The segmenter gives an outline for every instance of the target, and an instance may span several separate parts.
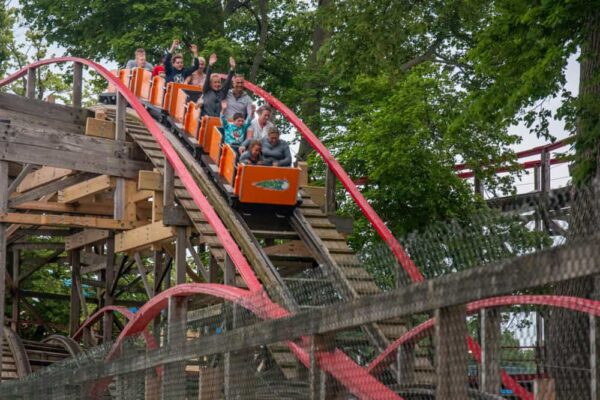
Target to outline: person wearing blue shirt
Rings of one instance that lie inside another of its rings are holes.
[[[244,116],[240,113],[235,113],[231,123],[225,116],[225,112],[228,106],[228,102],[224,99],[221,103],[221,118],[224,135],[224,143],[229,145],[234,149],[236,153],[241,143],[245,141],[248,128],[252,120],[252,116],[250,113],[244,120]]]

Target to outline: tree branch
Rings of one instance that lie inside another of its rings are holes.
[[[424,53],[412,59],[401,65],[401,71],[407,71],[416,66],[426,61],[433,59],[438,48],[443,42],[443,38],[438,38],[430,45]]]

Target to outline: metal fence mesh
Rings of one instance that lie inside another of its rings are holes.
[[[0,384],[0,397],[14,399],[309,399],[577,399],[597,399],[599,382],[597,317],[600,313],[599,288],[596,282],[598,249],[596,228],[598,216],[594,190],[582,187],[576,195],[566,190],[553,194],[524,197],[518,202],[494,200],[492,209],[482,211],[468,220],[441,223],[401,239],[402,244],[429,282],[413,285],[387,247],[371,243],[355,255],[360,263],[349,262],[301,269],[281,279],[290,298],[269,302],[264,293],[253,294],[234,303],[225,302],[202,306],[185,298],[171,298],[161,313],[145,316],[142,308],[137,318],[145,321],[126,339],[85,350],[79,357],[48,366],[23,379]],[[160,314],[162,322],[153,330],[151,319]],[[186,320],[177,319],[177,315],[187,315]],[[268,293],[282,292],[269,287]]]

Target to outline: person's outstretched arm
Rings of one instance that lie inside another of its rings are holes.
[[[209,62],[207,67],[206,76],[205,82],[203,88],[203,93],[207,93],[208,90],[210,90],[210,83],[213,65],[217,62],[217,56],[214,52],[209,58]]]
[[[226,97],[231,86],[231,84],[236,67],[236,63],[234,58],[230,56],[229,61],[230,69],[225,84],[221,89],[222,92]]]
[[[168,77],[173,71],[173,67],[171,62],[172,54],[174,50],[179,43],[179,40],[175,39],[177,40],[174,40],[166,55],[164,65],[165,63],[165,73]]]
[[[190,47],[193,57],[193,65],[184,71],[184,75],[185,77],[189,76],[197,70],[199,69],[198,53],[197,49],[197,45],[193,44]]]

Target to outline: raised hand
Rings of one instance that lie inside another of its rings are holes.
[[[178,45],[179,45],[180,41],[179,39],[177,39],[173,40],[173,41],[169,52],[173,52]]]
[[[212,66],[217,62],[217,55],[214,53],[210,55],[209,60],[209,66],[213,67]]]
[[[221,109],[222,111],[226,109],[227,109],[228,105],[228,103],[226,99],[225,99],[221,101]]]
[[[236,62],[234,58],[233,57],[229,57],[229,63],[230,69],[235,70],[236,66]]]

